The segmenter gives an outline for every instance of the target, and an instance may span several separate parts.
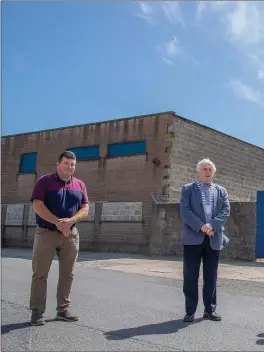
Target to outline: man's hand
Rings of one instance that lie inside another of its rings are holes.
[[[201,229],[202,233],[203,232],[213,231],[213,229],[211,225],[212,224],[206,223],[208,224],[203,225]]]
[[[73,224],[73,220],[72,222],[71,218],[61,218],[63,219],[58,219],[58,221],[56,225],[57,229],[62,232],[65,237],[69,237],[70,233],[70,228]]]
[[[214,231],[209,231],[205,233],[207,234],[206,235],[210,236],[209,237],[214,235]]]
[[[208,224],[203,225],[201,229],[201,231],[205,233],[209,236],[215,235],[214,234],[214,232],[212,227],[211,224],[208,223]]]

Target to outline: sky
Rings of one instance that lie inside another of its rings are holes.
[[[201,2],[141,2],[137,1],[117,2],[2,2],[2,135],[14,134],[95,122],[167,111],[173,111],[184,117],[264,148],[264,2],[231,2],[227,1]]]

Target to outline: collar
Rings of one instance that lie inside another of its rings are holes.
[[[58,173],[56,172],[54,175],[57,180],[59,180],[64,183],[69,183],[71,180],[72,182],[73,176],[70,176],[70,177],[67,181],[63,180],[59,177]]]
[[[208,187],[206,186],[211,187],[213,186],[213,183],[211,182],[208,184],[203,182],[199,180],[197,181],[198,185],[200,185],[204,187]]]

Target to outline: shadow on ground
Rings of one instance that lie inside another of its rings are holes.
[[[261,338],[260,340],[259,338],[256,342],[257,345],[263,345],[264,347],[264,333],[261,333],[256,336]]]
[[[20,330],[31,327],[32,326],[29,321],[27,322],[15,323],[3,325],[1,327],[1,333],[2,335],[16,330]],[[55,319],[48,319],[47,318],[46,323],[56,321]]]
[[[127,339],[133,337],[147,335],[151,335],[168,334],[175,333],[182,329],[186,328],[187,326],[195,324],[203,321],[203,317],[195,320],[191,323],[184,323],[182,319],[168,321],[160,323],[154,324],[144,325],[136,327],[124,329],[109,331],[104,333],[105,337],[109,340],[120,340]]]
[[[32,260],[32,249],[18,248],[2,248],[1,253],[1,257],[4,258],[15,258]]]

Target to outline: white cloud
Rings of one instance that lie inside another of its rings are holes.
[[[216,13],[224,26],[225,24],[225,33],[227,38],[238,45],[259,44],[264,38],[264,23],[263,19],[264,11],[264,5],[262,2],[246,1],[197,1],[196,18],[200,19],[207,12]]]
[[[152,5],[146,2],[141,2],[139,3],[140,9],[140,13],[136,14],[136,16],[144,20],[150,24],[153,24],[153,17],[155,12]]]
[[[234,8],[226,13],[225,18],[227,26],[227,34],[230,41],[239,51],[242,55],[241,59],[247,60],[249,57],[249,62],[253,71],[253,75],[258,82],[264,80],[264,8],[263,3],[251,2],[247,1],[243,2],[235,2]],[[263,105],[263,103],[259,101],[259,97],[264,98],[263,94],[261,95],[257,90],[251,89],[247,89],[244,87],[251,88],[243,85],[245,91],[251,99],[247,99]]]
[[[201,21],[201,18],[207,13],[211,15],[215,14],[223,29],[222,33],[225,40],[230,43],[235,50],[240,54],[240,58],[239,62],[244,65],[246,63],[248,66],[248,73],[251,74],[252,82],[252,86],[248,86],[237,79],[230,81],[230,86],[235,94],[242,98],[264,106],[264,94],[259,91],[263,87],[259,86],[264,80],[264,3],[253,1],[210,1],[206,2],[198,2],[196,10],[196,19]],[[259,89],[253,88],[258,86]]]
[[[157,47],[157,49],[163,61],[168,64],[173,65],[174,62],[177,56],[178,57],[182,52],[182,50],[179,44],[178,39],[174,36],[172,40],[166,42],[161,46]]]
[[[222,11],[224,10],[232,4],[232,2],[230,1],[197,1],[196,4],[196,20],[200,20],[206,11],[216,12],[218,11]]]
[[[206,9],[207,4],[206,3],[205,1],[198,1],[197,3],[196,16],[196,20],[200,20],[203,14]]]
[[[183,18],[183,16],[180,5],[180,2],[176,1],[164,1],[160,2],[139,2],[139,13],[136,14],[136,16],[146,21],[147,23],[152,24],[156,21],[157,22],[164,15],[167,20],[174,25],[181,25],[183,28],[185,25]]]
[[[172,25],[181,25],[184,29],[185,25],[179,1],[164,1],[160,2],[152,2],[151,4],[148,2],[140,2],[137,6],[139,5],[140,12],[135,15],[150,24],[158,24],[158,21],[165,17],[167,24]],[[170,65],[174,63],[175,59],[182,51],[180,46],[176,37],[172,37],[174,38],[160,46],[156,47],[156,48],[164,62]]]
[[[259,70],[258,73],[258,79],[260,80],[264,80],[264,71]]]
[[[250,59],[250,63],[253,69],[254,71],[255,69],[256,75],[258,80],[263,80],[264,78],[264,50],[256,50],[255,52],[251,53],[250,53],[246,56]]]
[[[255,3],[246,1],[242,2],[238,1],[235,5],[234,9],[226,14],[226,19],[228,34],[230,35],[230,39],[234,41],[239,45],[244,45],[242,46],[251,45],[256,45],[260,43],[264,38],[264,26],[263,15],[262,11],[261,6]]]
[[[162,9],[166,17],[171,23],[175,25],[179,24],[183,26],[184,28],[185,24],[183,18],[183,16],[180,5],[180,2],[176,1],[164,1],[166,2],[162,2],[161,7],[162,5]]]
[[[239,98],[253,102],[260,105],[264,106],[264,95],[263,95],[258,91],[251,87],[247,85],[242,83],[241,81],[236,79],[232,79],[229,83],[231,88],[233,91]]]

